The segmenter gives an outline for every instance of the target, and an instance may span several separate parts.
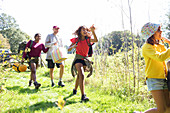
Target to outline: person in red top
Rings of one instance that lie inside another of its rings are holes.
[[[96,42],[98,42],[97,36],[96,35],[94,31],[95,31],[95,28],[93,24],[90,28],[90,30],[85,27],[86,26],[81,26],[76,30],[74,34],[78,36],[77,38],[72,38],[70,41],[73,43],[69,46],[68,51],[70,51],[74,48],[76,48],[76,56],[78,55],[83,57],[87,57],[88,55],[89,47],[87,41],[91,43]],[[81,99],[83,101],[88,101],[89,99],[90,98],[86,97],[84,90],[84,68],[82,67],[86,66],[85,61],[82,59],[76,59],[74,63],[76,70],[78,71],[78,75],[76,80],[75,87],[73,90],[73,94],[76,94],[77,92],[78,85],[80,86],[81,94],[82,94]],[[94,39],[91,39],[91,33],[94,37]],[[92,31],[91,32],[90,34],[88,31]]]
[[[44,44],[38,42],[41,40],[41,35],[42,34],[38,33],[34,35],[35,40],[34,41],[30,40],[26,45],[26,49],[24,50],[28,50],[28,49],[30,46],[31,44],[30,52],[28,53],[29,59],[28,63],[30,67],[31,72],[30,76],[29,85],[30,87],[32,83],[32,79],[34,81],[35,89],[37,89],[42,85],[36,81],[36,70],[38,67],[39,58],[41,54],[41,52],[42,50],[45,54],[48,50],[48,48],[45,48]],[[23,53],[22,62],[24,62],[24,60],[27,55],[26,51]]]

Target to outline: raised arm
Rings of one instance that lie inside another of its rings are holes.
[[[98,42],[98,41],[97,37],[95,33],[95,28],[93,24],[90,28],[91,31],[93,36],[94,36],[94,39],[90,39],[90,42]]]
[[[161,53],[155,51],[155,49],[151,46],[150,45],[148,46],[149,45],[145,46],[147,45],[143,46],[142,51],[143,56],[147,56],[157,61],[163,62],[164,61],[168,58],[170,57],[170,48],[165,51]]]

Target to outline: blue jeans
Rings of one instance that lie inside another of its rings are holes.
[[[148,89],[148,91],[157,90],[161,90],[168,89],[167,82],[167,80],[165,79],[161,79],[151,78],[147,78],[146,82]]]

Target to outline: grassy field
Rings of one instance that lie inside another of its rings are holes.
[[[82,104],[80,100],[81,94],[79,88],[77,94],[73,96],[72,91],[74,87],[75,79],[71,75],[70,69],[73,58],[73,56],[68,56],[70,57],[65,63],[65,71],[64,75],[63,80],[66,86],[64,87],[51,87],[51,83],[49,75],[49,70],[46,68],[38,68],[37,73],[37,81],[41,83],[42,85],[39,90],[35,90],[33,85],[30,87],[28,87],[28,84],[30,73],[29,71],[18,73],[11,69],[3,70],[1,69],[0,78],[1,76],[1,85],[3,84],[3,90],[0,94],[0,112],[5,113],[65,113],[123,113],[133,113],[133,111],[144,111],[152,107],[155,107],[152,99],[147,91],[146,85],[140,84],[140,87],[138,93],[134,93],[128,89],[125,81],[121,80],[122,74],[118,71],[122,68],[121,64],[114,63],[114,61],[118,62],[118,59],[111,57],[106,59],[109,60],[102,65],[102,58],[96,58],[95,55],[92,59],[94,62],[94,71],[93,75],[89,78],[85,78],[85,91],[90,100],[91,101]],[[57,102],[58,104],[58,98],[63,96],[66,103],[65,104],[62,110],[58,107]],[[55,83],[57,84],[58,80],[59,70],[56,68],[54,73],[55,77]]]

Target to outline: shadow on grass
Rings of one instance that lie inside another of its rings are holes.
[[[50,77],[48,70],[47,72],[45,72],[40,76],[46,77]]]
[[[10,109],[4,112],[7,113],[23,113],[21,112],[28,113],[33,113],[37,111],[41,111],[41,109],[43,113],[44,112],[48,109],[50,108],[57,107],[56,102],[52,102],[46,101],[47,102],[41,101],[43,102],[39,102],[35,104],[28,106],[18,108]],[[65,106],[76,103],[78,102],[72,100],[68,100],[69,98],[73,96],[73,94],[70,94],[70,95],[64,98],[64,99],[66,102]],[[59,107],[58,110],[60,110]]]
[[[66,97],[65,96],[63,100],[67,101],[66,102],[65,106],[68,105],[73,104],[78,102],[71,100],[67,100],[70,98],[75,95],[71,94],[70,95]]]
[[[29,112],[34,113],[35,111],[42,110],[44,112],[45,111],[49,108],[55,107],[56,106],[54,102],[50,102],[46,101],[48,102],[40,102],[32,105],[28,107],[23,107],[14,109],[10,109],[5,112],[6,113],[16,113],[20,112],[31,113]]]
[[[40,90],[39,89],[35,89],[25,88],[18,86],[14,86],[12,87],[6,87],[8,91],[9,90],[18,91],[20,93],[26,93],[31,94],[32,93],[36,93]]]
[[[70,82],[74,81],[74,78],[70,79],[64,80],[64,82]]]

